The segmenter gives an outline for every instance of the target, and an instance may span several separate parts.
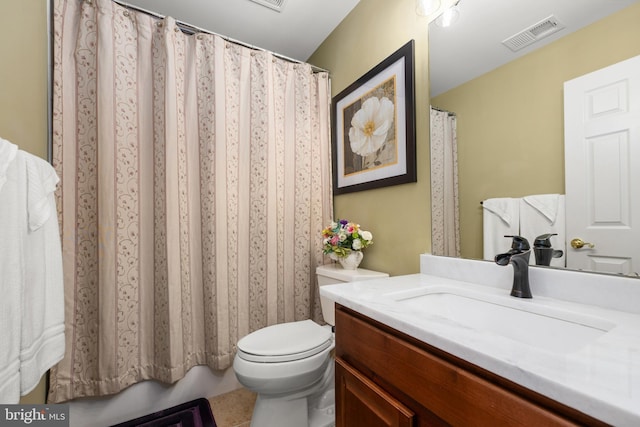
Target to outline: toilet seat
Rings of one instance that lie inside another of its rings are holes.
[[[244,360],[256,362],[267,363],[287,362],[307,358],[319,353],[333,345],[333,340],[331,331],[310,320],[305,320],[274,325],[257,330],[238,341],[238,356]]]

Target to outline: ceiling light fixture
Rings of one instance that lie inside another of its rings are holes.
[[[449,8],[444,11],[436,20],[436,25],[444,28],[448,27],[454,23],[459,19],[460,13],[458,6],[459,1],[453,5]]]
[[[420,16],[428,16],[434,13],[440,8],[441,0],[416,0],[416,13]]]

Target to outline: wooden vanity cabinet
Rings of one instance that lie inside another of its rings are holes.
[[[336,427],[415,426],[544,426],[607,425],[599,421],[427,344],[406,335],[338,304],[336,310]]]

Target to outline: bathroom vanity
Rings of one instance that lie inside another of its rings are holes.
[[[524,425],[535,426],[607,425],[493,374],[465,361],[410,337],[358,313],[340,306],[336,312],[336,394],[338,426],[373,426],[378,425],[401,426],[444,426],[449,425],[472,426]]]
[[[421,274],[324,287],[320,293],[336,302],[336,426],[541,425],[640,425],[640,291],[637,279],[538,268],[530,270],[533,299],[523,300],[509,296],[512,270],[492,263],[421,255]]]

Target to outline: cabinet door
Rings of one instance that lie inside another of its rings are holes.
[[[336,397],[338,412],[336,416],[336,427],[409,427],[413,425],[414,413],[382,389],[344,361],[336,358]]]

